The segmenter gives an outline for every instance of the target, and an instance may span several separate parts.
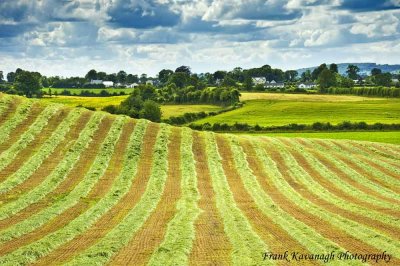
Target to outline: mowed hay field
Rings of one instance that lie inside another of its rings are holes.
[[[272,93],[242,93],[241,100],[244,101],[244,106],[238,109],[196,121],[195,124],[202,124],[207,122],[211,124],[218,123],[225,123],[229,124],[240,123],[246,123],[250,125],[271,126],[280,126],[294,123],[301,124],[311,124],[315,122],[329,122],[333,124],[337,124],[344,121],[374,123],[378,122],[383,123],[400,123],[400,99],[387,98],[370,98],[355,96],[329,95],[284,94]]]
[[[391,254],[391,265],[400,265],[400,145],[353,141],[239,136],[202,132],[97,112],[0,94],[0,265],[60,265],[265,265],[276,264],[271,260],[263,260],[263,252],[299,252],[296,254],[316,254],[347,251],[359,254]],[[337,261],[332,264],[362,264],[361,260]],[[302,264],[323,264],[321,260],[307,261]]]

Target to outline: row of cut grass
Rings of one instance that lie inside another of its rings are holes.
[[[10,104],[16,99],[10,98],[12,97],[4,96],[4,95],[0,93],[0,115],[4,115],[2,114],[8,109]]]
[[[379,161],[379,165],[399,175],[400,177],[400,168],[395,167],[388,163],[375,156],[371,156],[371,154],[367,156],[363,155],[361,161],[359,157],[355,159],[354,154],[360,155],[364,153],[352,145],[350,150],[355,152],[354,153],[348,152],[341,150],[341,152],[348,160],[357,165],[361,168],[366,170],[373,175],[386,183],[396,187],[400,187],[400,180],[388,175],[381,171],[371,166],[368,162],[375,162]],[[305,140],[305,142],[309,143],[319,150],[327,153],[328,149],[320,144],[320,143],[315,141]],[[331,148],[334,149],[336,145],[330,141],[323,142]],[[337,157],[333,152],[333,153],[337,159]]]
[[[62,182],[75,165],[81,155],[82,151],[86,149],[91,141],[94,134],[98,129],[98,125],[104,117],[104,114],[100,113],[95,113],[91,118],[84,129],[83,129],[78,138],[70,149],[69,149],[64,158],[50,174],[46,178],[43,182],[32,190],[26,193],[16,200],[0,207],[0,219],[5,219],[15,214],[21,210],[45,197],[49,193],[56,188],[58,184]],[[1,234],[0,242],[8,239],[5,234]],[[24,226],[18,226],[21,231],[15,230],[20,233],[26,230]],[[30,219],[23,222],[24,223],[29,221],[33,223],[34,219]]]
[[[114,121],[106,138],[103,142],[95,160],[83,179],[64,199],[60,200],[43,211],[38,215],[42,214],[42,220],[49,220],[49,216],[60,213],[69,207],[71,207],[88,194],[91,189],[104,173],[111,158],[116,144],[119,138],[126,119],[125,117],[117,117]],[[71,239],[83,231],[101,215],[101,212],[106,211],[103,204],[100,208],[92,208],[59,230],[45,236],[39,240],[8,254],[0,259],[0,264],[3,262],[10,262],[19,264],[32,263],[39,258],[44,256],[65,242]]]
[[[222,159],[218,152],[217,144],[215,138],[215,134],[211,133],[206,133],[206,149],[208,157],[207,159],[212,179],[212,186],[215,192],[216,198],[216,204],[224,223],[224,229],[232,245],[232,263],[235,265],[256,265],[260,263],[262,253],[268,250],[266,245],[254,231],[247,219],[236,204],[229,186],[226,175],[230,173],[224,173],[222,165]]]
[[[293,176],[296,181],[311,189],[313,194],[337,206],[342,209],[347,210],[356,214],[360,214],[364,216],[387,224],[396,226],[400,228],[400,225],[396,225],[397,221],[397,218],[392,217],[352,203],[339,197],[334,195],[325,188],[315,181],[313,177],[308,173],[298,164],[296,160],[290,153],[282,144],[277,141],[275,144],[286,163],[293,173]],[[319,169],[314,169],[321,174],[324,178],[329,180],[330,176],[328,175],[324,175],[324,173],[319,171]]]
[[[394,199],[400,201],[400,195],[392,191],[373,182],[353,169],[349,168],[341,159],[337,158],[330,153],[324,152],[324,154],[320,153],[322,157],[326,158],[328,160],[334,165],[348,176],[353,180],[374,191],[379,194],[391,199]],[[389,208],[394,206],[388,205],[390,207]],[[383,199],[381,203],[384,203]],[[397,208],[400,209],[400,207]]]
[[[75,109],[69,113],[67,117],[63,119],[63,120],[52,134],[34,155],[31,156],[27,161],[22,164],[22,166],[0,185],[0,193],[4,193],[10,190],[23,182],[32,175],[33,172],[37,170],[42,163],[54,150],[58,145],[64,138],[69,131],[71,127],[75,124],[82,112],[81,110]]]
[[[320,218],[326,222],[342,230],[347,234],[370,246],[379,250],[383,249],[392,254],[398,258],[397,250],[400,248],[400,243],[384,235],[372,228],[367,227],[356,222],[342,217],[335,213],[329,212],[304,198],[282,177],[278,178],[274,177],[272,181],[275,185],[277,187],[281,188],[293,203],[305,211]],[[264,152],[260,154],[263,158],[270,161],[269,164],[272,165],[276,163]],[[291,168],[288,173],[292,178],[296,175]]]
[[[144,224],[146,220],[155,209],[163,193],[168,171],[168,145],[168,139],[170,132],[170,127],[164,124],[161,124],[160,128],[153,151],[153,159],[150,177],[146,189],[139,202],[129,212],[119,224],[110,231],[94,245],[82,252],[65,265],[84,265],[105,264],[117,252],[128,243],[132,236]]]
[[[9,149],[0,154],[0,170],[4,169],[7,165],[11,163],[18,153],[27,146],[30,142],[34,141],[35,138],[42,130],[47,124],[50,117],[54,115],[61,106],[62,105],[48,105],[45,109],[37,118],[33,124],[23,133],[17,142],[12,145]]]
[[[10,134],[17,126],[19,124],[25,119],[27,119],[28,114],[34,102],[30,101],[22,101],[24,102],[20,103],[16,110],[11,118],[8,119],[5,123],[1,125],[0,130],[0,144],[7,140],[8,139]]]
[[[271,219],[277,224],[281,226],[289,235],[313,253],[321,253],[333,250],[337,251],[341,250],[339,246],[322,236],[312,228],[292,216],[286,212],[274,202],[272,198],[263,190],[249,166],[246,156],[253,156],[249,154],[246,155],[241,147],[237,138],[233,136],[229,137],[230,141],[231,149],[234,155],[235,165],[238,172],[247,191],[253,199],[262,213]],[[264,168],[263,171],[273,175],[280,175],[272,168]],[[251,146],[255,146],[254,142]]]
[[[195,236],[195,232],[194,223],[201,211],[198,207],[198,201],[200,197],[199,191],[197,189],[197,176],[195,166],[194,156],[192,150],[192,143],[193,139],[191,130],[184,128],[182,130],[182,141],[180,150],[182,175],[181,184],[182,193],[181,197],[177,203],[177,210],[176,214],[168,224],[167,231],[163,241],[160,245],[154,252],[150,260],[149,265],[188,265],[188,255],[190,254]]]
[[[393,204],[387,203],[388,202],[383,202],[369,194],[363,192],[353,186],[347,182],[343,182],[343,180],[330,170],[303,146],[292,140],[288,139],[295,148],[300,151],[305,158],[312,167],[324,176],[329,177],[329,181],[334,183],[339,189],[350,195],[354,197],[362,200],[367,203],[382,207],[383,208],[394,208]],[[271,138],[269,141],[273,141]]]

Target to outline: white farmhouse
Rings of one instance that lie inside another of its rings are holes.
[[[129,84],[128,83],[127,88],[135,88],[139,86],[139,84],[135,83],[131,83],[133,84]]]
[[[92,80],[91,79],[90,84],[100,85],[98,84],[103,84],[103,81],[101,80]]]
[[[272,82],[266,82],[265,87],[268,88],[284,88],[285,84],[282,82],[277,82],[274,80],[270,81]]]
[[[305,89],[311,89],[316,87],[317,85],[315,83],[311,82],[303,82],[305,83],[300,83],[298,86],[298,88]]]
[[[103,81],[102,84],[106,87],[113,87],[114,83],[115,82],[109,81]]]
[[[252,80],[253,84],[256,85],[265,85],[266,81],[266,78],[264,77],[253,77]]]

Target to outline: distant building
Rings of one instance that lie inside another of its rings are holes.
[[[95,85],[103,84],[103,81],[101,80],[92,80],[91,79],[90,84],[97,84]]]
[[[274,80],[273,80],[270,82],[267,81],[265,84],[265,87],[268,88],[284,88],[285,84],[282,82],[277,82]]]
[[[102,84],[106,87],[113,87],[114,83],[115,82],[109,81],[103,81]]]
[[[133,84],[129,84],[128,83],[127,88],[135,88],[139,86],[139,84],[135,83],[131,83]]]
[[[398,83],[399,81],[399,79],[392,79],[392,83]]]
[[[266,78],[264,77],[253,77],[252,80],[253,84],[256,85],[265,85],[266,83]]]
[[[317,87],[317,84],[316,84],[312,82],[303,82],[305,83],[300,83],[298,86],[298,88],[305,89],[311,89]]]

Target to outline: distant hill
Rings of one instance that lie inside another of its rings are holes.
[[[346,74],[346,72],[347,66],[351,64],[356,65],[360,68],[360,70],[359,74],[362,75],[369,75],[372,69],[374,68],[378,68],[382,70],[382,72],[400,73],[400,64],[392,65],[386,64],[366,63],[342,63],[338,64],[338,69],[340,74]],[[317,66],[313,66],[315,67],[304,68],[298,69],[297,70],[299,74],[300,75],[307,70],[313,71]]]

